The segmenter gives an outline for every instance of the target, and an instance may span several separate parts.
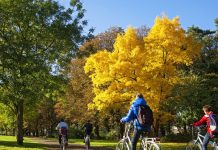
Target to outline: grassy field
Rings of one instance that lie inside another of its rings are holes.
[[[24,142],[23,146],[21,146],[17,145],[16,141],[16,137],[12,136],[0,136],[0,150],[29,150],[27,149],[36,150],[44,150],[46,149],[44,145],[40,144],[30,140],[31,139],[25,138],[24,137]]]
[[[46,149],[45,145],[37,143],[28,138],[24,138],[24,145],[22,146],[18,146],[16,143],[16,138],[12,136],[0,136],[0,150],[25,150],[29,149],[34,150],[44,150]],[[91,146],[98,147],[109,147],[115,149],[115,147],[118,141],[95,140],[91,140]],[[161,149],[164,150],[184,150],[185,148],[186,143],[161,143]],[[71,139],[70,138],[69,143],[76,144],[84,145],[83,140],[81,139]],[[57,139],[53,139],[48,139],[57,142]]]

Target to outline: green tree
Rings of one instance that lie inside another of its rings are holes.
[[[83,28],[87,23],[87,21],[83,20],[84,10],[80,1],[78,0],[71,2],[71,8],[66,9],[62,6],[60,6],[58,2],[53,0],[46,0],[42,1],[34,0],[31,1],[27,0],[0,0],[0,47],[1,51],[0,56],[0,100],[12,108],[15,113],[17,122],[17,143],[21,145],[23,144],[23,117],[24,107],[32,103],[36,103],[46,94],[50,94],[53,92],[47,89],[52,86],[59,86],[59,78],[65,78],[62,72],[78,49],[78,45],[82,43],[85,36],[82,35]]]
[[[167,103],[164,104],[163,107],[166,111],[172,112],[177,115],[178,125],[186,127],[186,125],[192,123],[202,115],[202,106],[206,104],[213,106],[215,111],[218,109],[218,102],[217,104],[218,92],[218,70],[217,66],[218,62],[218,34],[216,31],[206,30],[201,29],[198,27],[192,26],[194,27],[189,28],[187,32],[188,34],[193,36],[196,40],[202,44],[202,47],[200,53],[200,57],[194,61],[193,65],[187,68],[183,68],[184,76],[182,82],[174,87],[171,94],[168,99]]]

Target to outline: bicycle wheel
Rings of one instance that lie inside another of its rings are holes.
[[[187,143],[189,144],[186,145],[186,150],[201,150],[201,145],[199,143],[195,143],[195,141],[191,141]]]
[[[122,140],[117,144],[116,149],[117,150],[130,150],[129,146],[127,142],[123,140]]]
[[[147,142],[146,143],[143,139],[140,145],[140,150],[148,150],[148,149],[150,145],[151,144]]]
[[[160,150],[160,147],[155,143],[151,143],[149,146],[148,150]]]
[[[88,150],[90,147],[90,137],[87,135],[85,139],[85,144],[86,150]]]

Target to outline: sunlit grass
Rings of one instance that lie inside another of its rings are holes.
[[[45,145],[37,143],[32,140],[28,138],[24,138],[24,145],[22,146],[18,146],[16,142],[16,137],[12,136],[0,136],[0,150],[25,150],[29,149],[34,150],[44,150],[46,149]],[[119,141],[105,140],[95,140],[91,139],[91,146],[96,147],[106,147],[110,148],[115,149],[116,145],[118,142]],[[186,143],[161,143],[160,146],[161,146],[161,150],[184,150],[185,148]],[[69,143],[74,144],[84,145],[83,139],[69,139]],[[49,138],[49,140],[57,142],[57,138]]]
[[[16,141],[16,137],[14,136],[0,136],[0,150],[25,150],[29,149],[34,150],[44,150],[46,149],[44,145],[37,143],[27,138],[24,138],[24,142],[23,146],[21,146],[17,145]]]

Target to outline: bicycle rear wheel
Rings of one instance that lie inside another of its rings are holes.
[[[67,145],[66,147],[67,140],[66,142],[66,136],[62,136],[61,139],[61,145],[60,146],[61,150],[66,150]]]
[[[155,143],[151,143],[149,146],[149,150],[160,150],[160,147]]]
[[[122,140],[122,141],[119,142],[116,147],[116,150],[130,150],[129,146],[127,142]]]
[[[90,137],[87,135],[85,139],[85,144],[86,150],[90,149]]]
[[[150,143],[146,142],[143,140],[142,141],[140,145],[140,150],[148,150],[150,146]]]
[[[186,146],[186,150],[201,150],[201,145],[199,143],[195,143],[195,141],[191,141],[189,142],[188,142]]]

